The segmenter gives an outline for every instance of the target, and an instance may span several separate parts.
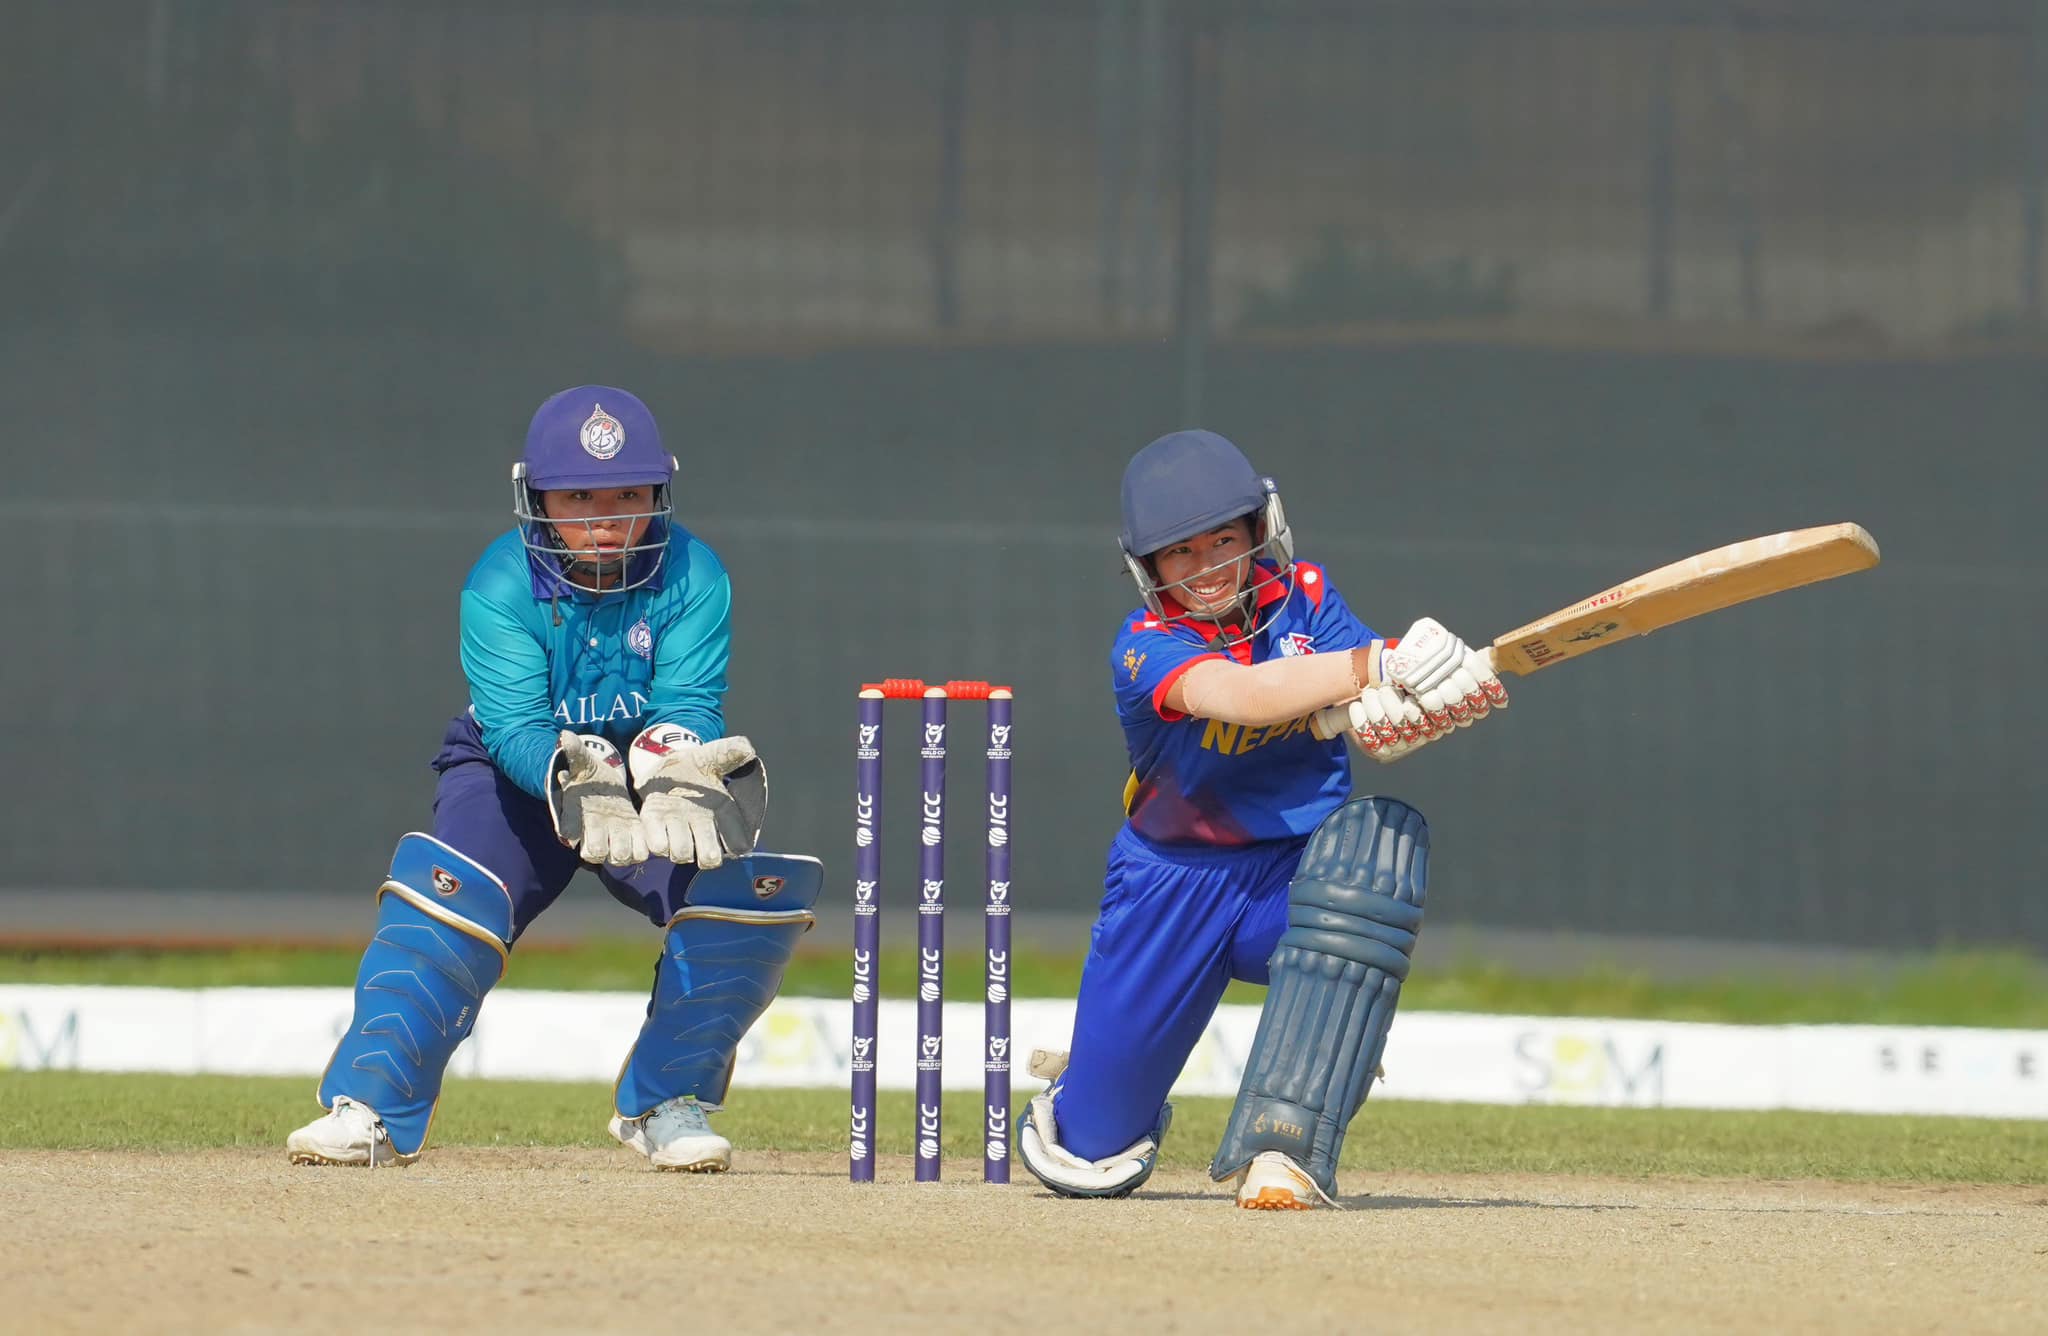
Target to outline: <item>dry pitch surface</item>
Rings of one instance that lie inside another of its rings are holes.
[[[1353,1175],[1346,1210],[1288,1214],[1238,1212],[1195,1171],[1161,1172],[1140,1197],[1118,1202],[1058,1202],[1031,1185],[981,1186],[976,1163],[948,1164],[946,1185],[909,1184],[908,1164],[883,1166],[899,1180],[854,1189],[837,1157],[740,1153],[732,1175],[705,1177],[655,1173],[623,1151],[439,1149],[408,1170],[295,1169],[277,1152],[9,1152],[0,1163],[0,1325],[12,1331],[972,1331],[1524,1331],[2037,1332],[2048,1328],[2048,1189],[1478,1176]]]

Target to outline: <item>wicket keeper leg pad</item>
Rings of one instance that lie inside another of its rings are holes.
[[[378,891],[378,924],[358,970],[353,1015],[317,1090],[323,1108],[342,1095],[372,1108],[383,1121],[395,1152],[408,1161],[423,1149],[449,1058],[474,1027],[482,998],[504,975],[513,928],[512,898],[499,878],[455,849],[417,831],[400,838],[387,878]]]
[[[669,1099],[689,1094],[712,1108],[724,1101],[740,1039],[774,999],[798,941],[816,922],[812,910],[822,890],[823,864],[811,857],[753,853],[695,874],[688,887],[686,904],[669,920],[646,1020],[615,1086],[615,1109],[622,1118],[639,1118]]]
[[[1270,961],[1270,984],[1237,1101],[1209,1173],[1219,1182],[1239,1172],[1262,1150],[1284,1152],[1308,1173],[1324,1193],[1334,1198],[1336,1167],[1347,1127],[1363,1103],[1380,1061],[1422,919],[1427,877],[1428,828],[1420,813],[1395,800],[1370,796],[1345,803],[1321,823],[1311,837],[1289,890],[1288,924]]]

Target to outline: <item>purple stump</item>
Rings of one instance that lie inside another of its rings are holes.
[[[851,1062],[852,1069],[851,1104],[850,1179],[854,1182],[872,1182],[875,1176],[876,1052],[878,1011],[879,887],[881,864],[882,736],[884,697],[880,690],[860,692],[857,739],[856,826]]]
[[[944,875],[944,800],[948,695],[943,688],[933,687],[924,692],[921,750],[920,893],[918,928],[919,959],[918,976],[916,1080],[917,1111],[915,1181],[937,1182],[941,1174],[941,1106],[943,1027]]]
[[[1012,698],[1008,692],[992,692],[988,704],[987,788],[988,792],[985,935],[984,1178],[989,1183],[1009,1183],[1010,1025],[1011,937],[1010,904],[1010,798]]]

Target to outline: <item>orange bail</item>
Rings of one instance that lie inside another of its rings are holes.
[[[862,684],[861,693],[879,692],[884,699],[921,699],[935,689],[949,699],[962,700],[985,700],[996,694],[1012,695],[1010,687],[977,680],[951,680],[932,688],[923,679],[890,678],[879,682]]]

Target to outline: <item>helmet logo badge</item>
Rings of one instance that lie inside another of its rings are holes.
[[[594,404],[592,413],[581,426],[579,440],[584,452],[599,460],[609,460],[618,454],[625,442],[625,431],[618,420],[605,412],[600,404]]]

